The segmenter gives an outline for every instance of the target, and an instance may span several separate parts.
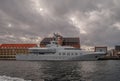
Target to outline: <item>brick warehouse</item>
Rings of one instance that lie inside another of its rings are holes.
[[[58,41],[58,44],[62,46],[71,46],[76,48],[80,48],[80,39],[77,37],[66,37],[64,38],[60,37]],[[53,41],[53,38],[51,37],[47,37],[49,38],[44,38],[40,43],[40,47],[44,47],[48,44],[49,44],[52,39]]]
[[[15,55],[18,54],[28,54],[28,48],[35,47],[38,45],[34,44],[1,44],[0,47],[0,59],[10,59],[8,60],[13,59],[15,59]]]

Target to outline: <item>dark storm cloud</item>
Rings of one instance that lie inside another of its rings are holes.
[[[0,42],[3,43],[15,43],[20,42],[24,43],[29,42],[39,43],[39,40],[45,36],[49,36],[50,34],[54,32],[58,32],[65,36],[80,36],[82,45],[89,46],[99,45],[103,45],[114,46],[115,44],[119,44],[120,39],[118,38],[120,34],[120,5],[119,7],[120,1],[118,0],[0,0]]]

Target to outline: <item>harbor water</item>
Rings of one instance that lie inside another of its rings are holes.
[[[118,60],[107,60],[103,61],[66,61],[68,62],[62,61],[58,61],[56,62],[50,61],[51,62],[47,61],[0,61],[0,81],[120,81],[120,61]]]

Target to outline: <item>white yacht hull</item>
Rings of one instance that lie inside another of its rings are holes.
[[[17,55],[16,56],[16,60],[35,60],[48,61],[60,61],[64,60],[62,61],[67,60],[71,61],[70,60],[72,61],[74,60],[78,61],[76,60],[81,61],[93,61],[91,60],[95,61],[93,60],[98,60],[98,59],[103,57],[105,54],[87,54],[83,55],[69,56],[65,56],[53,55],[55,54],[51,55],[41,55],[29,54],[25,55],[19,54]]]

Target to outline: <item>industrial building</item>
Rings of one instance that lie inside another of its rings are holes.
[[[120,52],[120,45],[116,45],[115,48],[116,51]]]
[[[107,46],[95,46],[95,52],[103,52],[107,53]]]
[[[34,47],[38,46],[35,44],[1,44],[0,47],[0,59],[15,59],[15,55],[18,54],[28,54],[28,48]]]
[[[116,54],[120,56],[120,45],[116,45],[115,48]]]

